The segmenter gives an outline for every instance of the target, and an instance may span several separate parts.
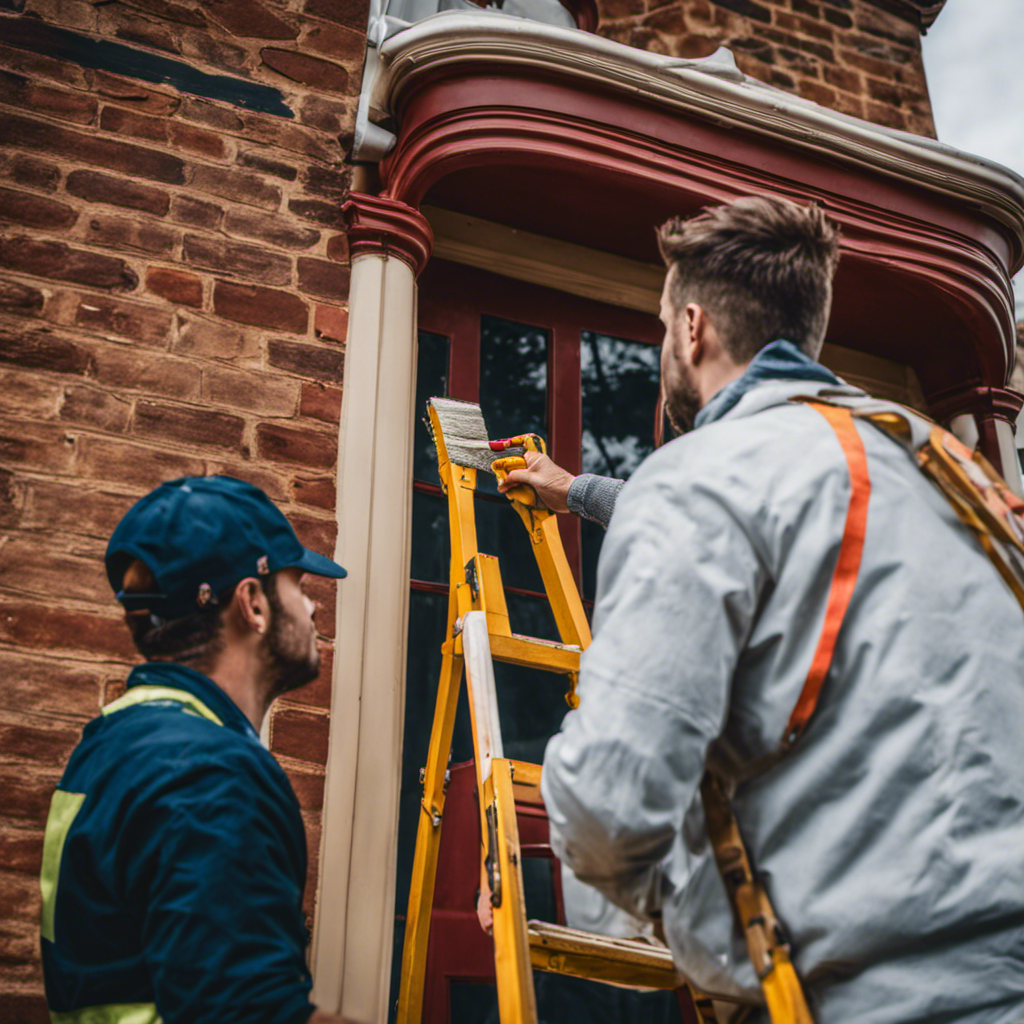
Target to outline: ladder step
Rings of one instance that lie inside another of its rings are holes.
[[[616,938],[590,933],[546,922],[532,920],[527,923],[532,965],[535,969],[634,988],[675,989],[686,983],[676,970],[669,949],[639,940]]]
[[[497,661],[557,673],[579,672],[581,651],[579,647],[516,634],[507,635],[491,633],[489,637],[492,658]]]

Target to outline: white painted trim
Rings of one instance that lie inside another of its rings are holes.
[[[995,424],[1003,476],[1010,488],[1018,495],[1024,495],[1024,482],[1022,478],[1018,453],[1015,443],[1014,427],[1006,421],[997,418]]]
[[[412,269],[401,259],[366,253],[352,259],[350,312],[339,442],[337,558],[350,573],[338,587],[336,644],[321,851],[320,885],[314,947],[314,1002],[326,1009],[359,1020],[387,1020],[394,913],[397,832],[403,729],[411,507],[412,444],[416,349],[416,288]]]

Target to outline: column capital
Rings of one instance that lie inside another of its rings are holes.
[[[982,385],[975,385],[946,390],[929,398],[929,408],[936,419],[946,422],[958,415],[970,414],[976,417],[1001,419],[1011,424],[1015,423],[1024,402],[1024,395],[1012,389]]]
[[[416,209],[396,199],[357,192],[351,192],[342,209],[348,229],[349,250],[352,257],[369,254],[395,256],[410,265],[416,277],[423,270],[431,254],[433,243],[432,231],[425,217]]]

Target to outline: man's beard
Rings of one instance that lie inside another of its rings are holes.
[[[317,646],[309,644],[309,636],[299,628],[299,623],[289,618],[275,590],[272,586],[267,593],[272,613],[266,638],[267,670],[271,683],[271,692],[274,697],[306,685],[318,678],[320,667],[320,654]]]
[[[679,364],[680,385],[675,391],[664,393],[664,405],[665,413],[676,436],[690,431],[693,427],[695,418],[701,407],[700,395],[693,383],[688,367]]]

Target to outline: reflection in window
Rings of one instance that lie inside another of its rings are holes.
[[[582,471],[626,479],[653,449],[653,427],[659,390],[660,350],[655,346],[583,330],[581,334],[582,440]]]
[[[415,422],[413,472],[414,479],[439,485],[435,446],[426,425],[427,412],[426,407],[427,400],[432,397],[445,397],[448,393],[449,341],[445,336],[422,330],[418,331],[418,344],[416,390],[414,413]]]
[[[547,375],[549,331],[492,316],[484,315],[481,319],[480,360],[480,403],[491,439],[530,432],[547,435]]]
[[[609,336],[590,331],[581,331],[582,435],[582,471],[626,480],[653,449],[654,421],[659,391],[660,369],[660,349],[653,345]],[[583,595],[588,600],[594,599],[597,562],[604,531],[599,525],[583,520],[581,526]]]

